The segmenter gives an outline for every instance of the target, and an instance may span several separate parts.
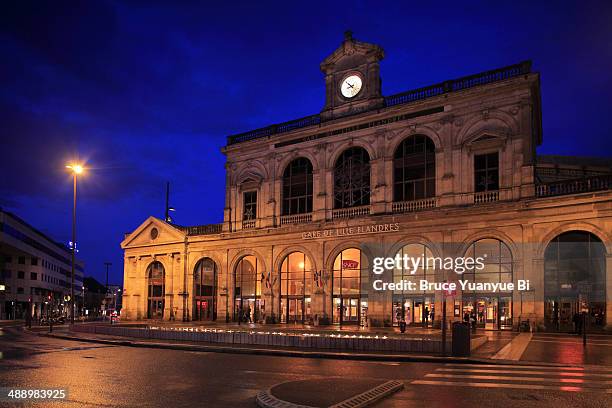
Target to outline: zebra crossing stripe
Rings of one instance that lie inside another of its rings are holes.
[[[549,370],[557,372],[560,371],[593,372],[603,372],[612,373],[612,367],[587,367],[565,366],[545,366],[535,365],[495,364],[469,364],[469,365],[457,363],[446,363],[444,367],[459,367],[466,368],[464,367],[477,368],[488,368],[493,369],[497,368],[518,369],[526,369]]]
[[[580,378],[556,378],[534,377],[518,377],[506,376],[484,375],[453,374],[445,374],[431,373],[424,376],[430,378],[452,378],[465,379],[488,380],[520,381],[533,382],[553,382],[583,384],[592,384],[611,385],[612,381],[608,380],[601,381],[595,380],[587,380]]]
[[[472,369],[450,368],[440,368],[435,371],[445,372],[466,373],[502,374],[508,374],[541,375],[551,375],[565,377],[565,376],[572,377],[593,377],[612,378],[612,374],[596,373],[588,373],[576,371],[563,371],[553,372],[549,371],[513,370],[510,372],[507,370],[483,369]]]
[[[612,389],[607,389],[589,388],[573,386],[556,386],[550,385],[528,384],[504,383],[465,382],[447,381],[420,380],[411,381],[411,384],[426,385],[460,386],[465,387],[490,388],[528,389],[531,390],[550,390],[572,392],[579,392],[586,391],[591,392],[604,391],[607,393],[612,393]]]

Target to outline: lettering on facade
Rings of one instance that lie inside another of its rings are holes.
[[[314,239],[338,237],[367,234],[393,232],[398,232],[400,229],[399,223],[386,223],[384,224],[373,224],[329,229],[309,231],[302,233],[302,239]]]

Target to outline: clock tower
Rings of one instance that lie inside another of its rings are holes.
[[[329,120],[384,106],[381,91],[381,83],[379,62],[384,58],[384,52],[382,48],[376,45],[358,41],[353,38],[351,32],[347,31],[342,45],[337,49],[320,64],[321,71],[325,74],[326,90],[325,106],[321,112],[322,120]]]

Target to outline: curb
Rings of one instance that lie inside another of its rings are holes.
[[[115,340],[84,338],[58,334],[28,332],[45,337],[50,337],[67,340],[120,346],[203,352],[210,352],[288,357],[313,358],[322,358],[343,360],[379,361],[445,363],[507,365],[532,365],[558,367],[567,367],[567,364],[507,360],[495,360],[483,358],[419,355],[397,354],[370,354],[339,352],[310,351],[275,349],[249,348],[240,348],[228,346],[216,346],[185,344],[140,342],[127,340]]]
[[[391,380],[377,386],[369,390],[333,405],[329,408],[360,408],[368,406],[375,402],[404,388],[404,382]],[[276,398],[271,393],[271,386],[268,390],[259,392],[256,397],[256,403],[261,408],[312,408],[314,407],[304,405],[296,404]]]

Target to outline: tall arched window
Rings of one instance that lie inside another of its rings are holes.
[[[295,322],[302,323],[310,321],[312,316],[311,309],[311,296],[313,284],[313,275],[310,261],[304,253],[300,252],[291,252],[284,260],[281,266],[280,274],[281,280],[280,295],[280,319],[281,323],[288,323]]]
[[[606,248],[600,239],[590,232],[582,231],[569,231],[555,237],[548,245],[545,252],[544,274],[545,320],[548,329],[567,331],[572,330],[574,315],[587,312],[589,326],[603,326],[606,322]]]
[[[150,319],[163,319],[165,300],[165,271],[163,265],[158,261],[153,261],[147,268],[147,273],[146,271],[148,292],[147,297],[147,317]]]
[[[398,325],[402,320],[408,324],[420,324],[433,325],[435,313],[435,294],[433,290],[420,291],[398,290],[394,290],[392,297],[392,320],[394,325]],[[436,282],[435,277],[435,271],[436,265],[432,262],[425,262],[429,259],[433,259],[433,255],[430,249],[426,246],[422,244],[408,244],[401,248],[396,255],[402,259],[402,268],[397,268],[393,270],[393,282],[399,283],[403,280],[417,282],[422,279],[432,282]],[[422,259],[418,264],[413,260]],[[405,258],[409,262],[404,262]],[[414,265],[419,265],[415,269]]]
[[[370,204],[370,158],[366,150],[360,147],[353,147],[344,151],[336,161],[334,171],[334,208],[346,208]]]
[[[297,158],[290,163],[284,170],[282,182],[282,215],[292,215],[312,212],[313,190],[313,168],[311,162],[306,158]]]
[[[349,248],[342,251],[336,258],[334,262],[332,274],[332,299],[333,309],[332,311],[333,323],[344,324],[357,324],[364,325],[367,321],[367,312],[368,306],[367,291],[361,289],[368,286],[368,270],[361,250],[356,248]]]
[[[242,258],[236,266],[234,273],[235,282],[234,295],[234,320],[254,323],[262,319],[262,311],[265,310],[264,306],[264,302],[261,298],[262,281],[266,279],[264,272],[261,268],[257,258],[251,254]]]
[[[433,197],[435,196],[435,146],[432,140],[424,135],[414,135],[403,140],[396,150],[394,156],[394,173],[394,201],[410,201]]]
[[[466,251],[465,258],[479,258],[485,266],[480,270],[474,268],[463,273],[460,279],[476,283],[513,283],[513,265],[512,254],[509,247],[502,241],[492,238],[488,238],[473,242]],[[502,291],[494,293],[486,293],[474,290],[467,290],[462,292],[463,306],[463,313],[475,319],[477,327],[483,327],[487,329],[509,329],[513,328],[512,313],[512,291]]]
[[[217,274],[216,265],[212,259],[205,258],[198,261],[194,270],[194,311],[193,316],[194,320],[216,320],[216,298]]]

